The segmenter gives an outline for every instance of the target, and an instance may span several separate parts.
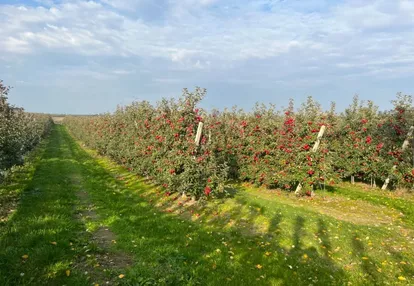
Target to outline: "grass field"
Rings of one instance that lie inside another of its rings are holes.
[[[74,141],[63,126],[55,126],[51,136],[32,153],[27,164],[16,171],[10,181],[0,187],[1,211],[0,236],[0,285],[414,285],[414,196],[369,189],[362,185],[354,186],[345,184],[325,191],[319,191],[316,198],[298,198],[284,192],[258,189],[246,184],[228,185],[232,197],[202,202],[195,202],[187,198],[163,195],[157,187],[110,161],[82,147]]]

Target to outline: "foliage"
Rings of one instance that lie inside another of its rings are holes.
[[[143,176],[147,176],[162,185],[167,193],[178,192],[196,196],[204,195],[209,196],[213,189],[217,192],[222,192],[227,175],[227,166],[219,155],[215,144],[210,144],[205,134],[201,139],[201,145],[197,146],[194,139],[200,121],[202,122],[206,113],[196,106],[205,95],[205,90],[197,89],[193,94],[185,90],[183,95],[178,101],[165,99],[153,106],[147,102],[138,102],[124,108],[120,108],[112,115],[107,114],[99,117],[73,117],[65,120],[72,132],[80,139],[103,154],[107,155]]]
[[[392,111],[380,112],[372,101],[362,102],[356,97],[344,113],[338,114],[333,102],[329,111],[324,111],[319,103],[311,97],[296,110],[293,99],[287,108],[279,111],[274,106],[258,105],[250,112],[237,109],[207,112],[197,106],[205,95],[205,90],[197,88],[193,94],[186,90],[178,101],[165,99],[153,106],[148,102],[136,102],[129,106],[120,108],[113,114],[90,117],[69,117],[64,120],[74,136],[101,153],[109,156],[140,175],[148,176],[164,187],[167,193],[182,192],[197,196],[211,196],[223,191],[223,186],[228,179],[247,181],[268,187],[294,190],[300,182],[303,186],[303,192],[309,194],[312,190],[354,176],[366,182],[383,182],[390,175],[395,186],[411,188],[414,181],[412,147],[402,152],[401,147],[413,122],[412,96],[398,94]],[[199,122],[205,123],[200,148],[195,145],[194,140]],[[317,152],[311,152],[322,125],[327,128]]]
[[[195,204],[177,195],[165,196],[157,186],[147,184],[130,172],[104,157],[98,157],[95,152],[79,147],[63,126],[56,126],[38,156],[34,157],[35,170],[27,181],[17,210],[4,225],[0,224],[0,285],[241,285],[413,285],[414,253],[411,244],[413,238],[412,209],[413,195],[404,194],[404,199],[391,192],[374,192],[350,185],[339,190],[335,187],[329,192],[322,191],[316,198],[297,198],[292,194],[255,188],[246,183],[233,185],[244,190],[231,197]]]
[[[7,101],[10,88],[4,85],[2,81],[0,81],[0,180],[4,175],[6,170],[14,165],[22,163],[26,153],[34,148],[39,142],[48,132],[52,124],[51,118],[47,115],[26,113],[23,109],[12,106]]]

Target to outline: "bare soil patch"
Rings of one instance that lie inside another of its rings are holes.
[[[133,260],[131,256],[126,253],[117,250],[113,250],[113,247],[116,243],[116,235],[106,226],[101,226],[95,231],[90,233],[90,239],[88,248],[94,248],[97,250],[86,254],[79,263],[78,267],[85,270],[93,283],[109,285],[118,285],[117,279],[122,270],[133,265]],[[99,220],[99,216],[95,210],[95,206],[91,201],[87,192],[83,190],[77,191],[77,196],[80,202],[76,218],[84,223]],[[73,183],[80,184],[79,178],[72,178]]]

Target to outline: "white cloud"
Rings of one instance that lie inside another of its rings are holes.
[[[31,49],[30,50],[30,46],[28,42],[22,39],[15,38],[11,36],[10,36],[5,39],[0,39],[0,46],[2,46],[5,52],[8,52],[22,54],[29,53]]]
[[[338,2],[323,0],[297,1],[259,0],[255,1],[241,0],[105,0],[97,1],[67,0],[55,2],[41,0],[42,6],[0,5],[0,60],[10,63],[12,58],[20,63],[26,59],[53,54],[63,62],[77,59],[81,67],[77,69],[63,69],[62,75],[72,77],[77,71],[84,77],[104,80],[126,78],[128,74],[141,73],[145,70],[148,77],[161,84],[210,82],[247,83],[258,86],[262,80],[287,86],[291,85],[308,86],[312,84],[319,85],[327,81],[315,78],[315,74],[328,80],[354,77],[380,77],[391,73],[395,76],[414,76],[414,35],[411,30],[414,25],[414,2],[407,0],[376,0],[368,1],[346,0]],[[101,65],[84,64],[85,59],[92,59]]]
[[[111,6],[118,9],[125,10],[133,11],[134,10],[141,4],[146,1],[144,0],[102,0],[102,2]]]
[[[402,0],[400,1],[399,2],[401,11],[405,11],[411,14],[412,15],[414,15],[414,2],[410,0]]]
[[[367,29],[393,28],[393,24],[403,10],[413,6],[405,0],[390,6],[389,1],[373,1],[367,4],[344,3],[325,13],[299,13],[286,10],[267,12],[252,10],[256,6],[245,3],[239,6],[239,14],[230,18],[220,17],[207,10],[200,14],[201,9],[190,5],[207,5],[221,2],[210,0],[184,0],[178,3],[171,1],[164,9],[170,9],[169,19],[163,25],[148,23],[108,9],[98,2],[86,1],[65,2],[48,8],[34,7],[0,6],[0,14],[4,16],[0,36],[7,39],[2,49],[8,52],[25,53],[36,51],[40,53],[44,49],[91,55],[133,56],[170,59],[179,66],[186,62],[189,67],[196,68],[209,62],[214,65],[224,61],[234,61],[272,58],[287,54],[296,55],[311,54],[316,58],[324,58],[326,54],[335,53],[345,58],[354,54],[368,51],[376,48],[386,56],[393,54],[392,44],[385,49],[378,41],[396,37],[394,31],[361,35]],[[103,1],[115,7],[136,7],[147,0],[133,1],[129,0],[111,1]],[[411,52],[413,36],[402,32],[397,34],[399,43]],[[177,9],[185,12],[188,17],[178,17]]]
[[[114,70],[113,73],[117,75],[128,75],[133,74],[136,72],[132,70],[125,70],[119,69],[121,70]]]

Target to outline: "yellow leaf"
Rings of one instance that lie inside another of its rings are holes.
[[[125,277],[125,275],[124,274],[120,274],[119,277],[121,279]]]
[[[266,252],[265,255],[267,256],[269,256],[273,253],[269,252]]]
[[[71,273],[71,271],[70,270],[66,270],[66,276],[68,276],[69,277]]]
[[[257,269],[262,269],[263,267],[263,266],[259,264],[257,265],[256,266]]]
[[[402,276],[401,276],[397,278],[401,281],[406,281],[406,278]]]
[[[350,265],[346,265],[345,264],[344,269],[348,271],[352,269],[352,266]]]
[[[303,259],[306,259],[304,260],[308,259],[308,255],[306,254],[304,254],[303,257]]]
[[[57,242],[49,242],[53,245],[57,245]]]
[[[99,284],[94,284],[94,286],[99,286]]]
[[[369,260],[369,258],[367,257],[362,257],[363,260]]]
[[[21,257],[24,259],[28,259],[30,257],[26,254]]]

